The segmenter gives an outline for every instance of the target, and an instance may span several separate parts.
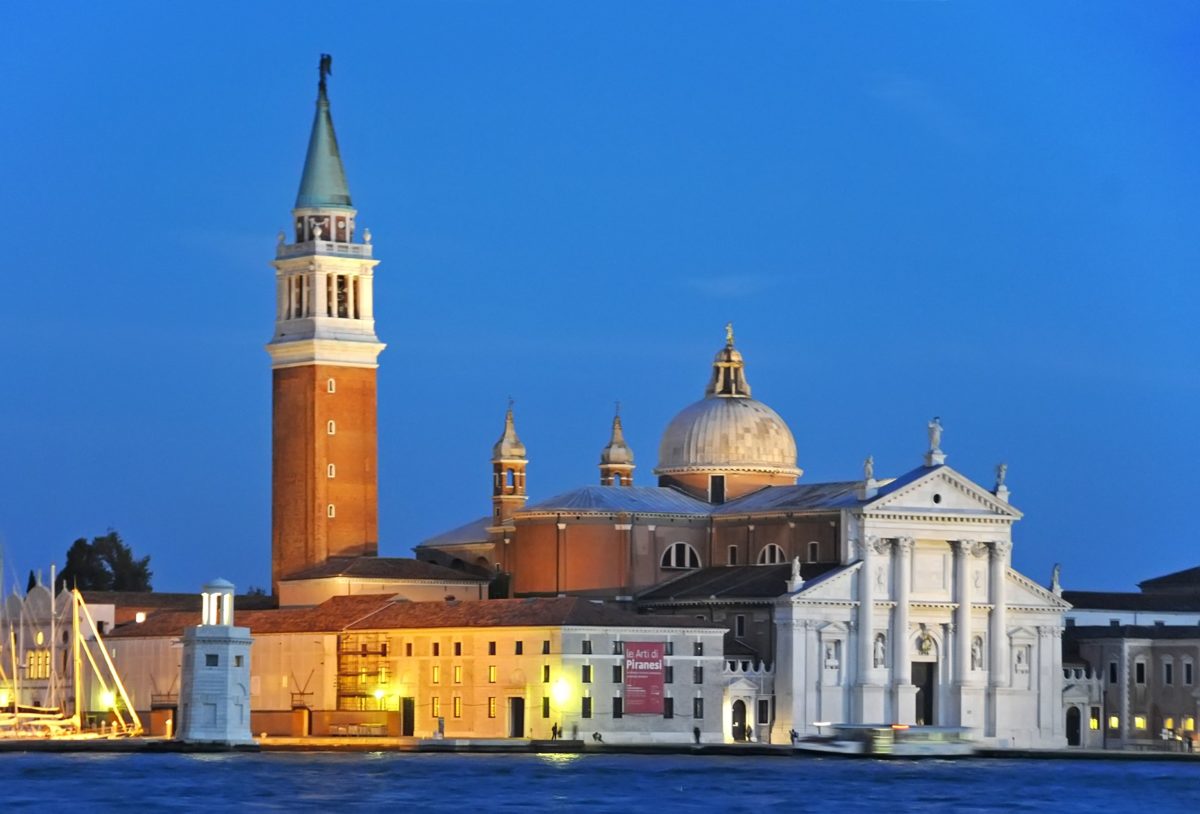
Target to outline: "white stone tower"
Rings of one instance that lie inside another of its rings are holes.
[[[249,628],[233,627],[234,586],[225,580],[217,579],[205,585],[202,592],[202,620],[200,625],[184,630],[178,737],[185,742],[222,744],[230,746],[254,744],[249,726],[250,704],[249,688],[251,637]]]

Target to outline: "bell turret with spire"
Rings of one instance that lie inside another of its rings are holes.
[[[611,435],[609,442],[602,451],[599,465],[602,485],[621,486],[633,486],[634,456],[624,437],[619,411],[620,407],[619,402],[613,419]]]
[[[525,505],[527,499],[526,486],[526,469],[527,465],[526,448],[519,438],[515,428],[512,399],[510,399],[506,413],[503,433],[493,448],[492,462],[493,466],[493,522],[497,527],[506,524],[515,512]]]
[[[330,55],[321,55],[316,110],[293,214],[292,244],[281,232],[274,261],[277,297],[274,335],[267,347],[273,367],[273,477],[272,586],[277,592],[279,580],[335,557],[377,554],[377,507],[376,372],[378,356],[385,346],[376,337],[373,307],[373,276],[376,263],[368,231],[357,241],[353,207],[332,120],[327,84],[332,62]]]

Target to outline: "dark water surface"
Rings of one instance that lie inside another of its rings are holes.
[[[486,755],[269,753],[253,755],[76,755],[0,754],[0,812],[29,809],[90,811],[271,810],[455,811],[460,812],[583,810],[596,812],[661,811],[776,812],[1035,812],[1108,814],[1127,811],[1200,812],[1200,763],[1016,760],[892,762],[801,758],[599,755]]]

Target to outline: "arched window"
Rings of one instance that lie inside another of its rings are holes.
[[[808,542],[808,562],[816,562],[819,558],[819,543],[815,541]]]
[[[505,474],[505,486],[512,489],[515,485],[515,476],[514,469],[508,468]]]
[[[331,463],[327,465],[327,478],[332,479],[336,477],[336,469],[335,464]]]
[[[336,383],[334,378],[328,378],[327,381],[327,392],[332,394],[336,392]]]
[[[695,569],[700,567],[700,560],[696,549],[687,543],[683,542],[677,542],[670,545],[664,552],[661,559],[661,567],[665,569]]]
[[[616,486],[622,486],[622,477],[620,474],[614,473],[612,477],[612,484]]]
[[[327,421],[327,434],[332,436],[336,434],[336,423],[332,420]]]
[[[334,518],[336,513],[334,504],[330,503],[327,507],[327,518]]]
[[[758,557],[757,564],[762,565],[778,564],[785,562],[786,557],[782,548],[779,545],[771,543],[764,547],[760,552]]]

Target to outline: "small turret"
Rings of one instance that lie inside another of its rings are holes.
[[[624,438],[618,403],[617,411],[613,419],[611,437],[609,442],[602,451],[599,464],[602,485],[623,486],[633,486],[634,454]]]

